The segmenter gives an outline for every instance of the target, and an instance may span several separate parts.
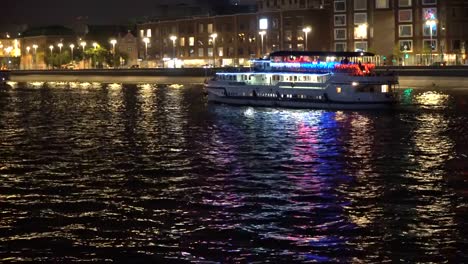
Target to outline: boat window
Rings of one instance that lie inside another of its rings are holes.
[[[336,91],[337,93],[341,93],[342,92],[342,88],[340,87],[336,87]]]
[[[381,88],[382,93],[388,93],[389,91],[389,85],[382,85]]]

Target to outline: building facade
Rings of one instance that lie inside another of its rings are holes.
[[[260,57],[270,52],[283,49],[296,50],[328,50],[331,45],[331,34],[329,30],[331,12],[331,8],[326,8],[322,1],[311,1],[304,5],[292,5],[270,5],[266,3],[257,3],[261,7],[258,12],[253,13],[172,19],[150,22],[138,25],[139,58],[151,67],[198,67],[207,65],[216,67],[225,66],[248,66],[250,59]],[[278,4],[281,1],[274,1]]]
[[[351,50],[366,50],[380,55],[380,64],[417,65],[424,65],[444,63],[455,64],[462,64],[465,60],[465,46],[468,39],[468,5],[467,1],[449,0],[333,0],[333,49],[338,51]]]

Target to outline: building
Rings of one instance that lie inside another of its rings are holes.
[[[259,11],[251,13],[226,14],[211,16],[201,16],[178,18],[168,18],[137,25],[139,47],[141,60],[150,67],[197,67],[205,65],[218,66],[249,66],[249,59],[261,57],[265,54],[275,50],[288,49],[292,50],[301,49],[328,50],[331,45],[330,20],[331,14],[331,8],[326,8],[324,1],[310,0],[302,4],[303,0],[291,5],[277,1],[258,1]]]
[[[126,66],[137,65],[138,63],[138,50],[137,39],[130,30],[126,32],[128,33],[124,34],[119,34],[118,39],[117,37],[116,49],[118,50],[119,54],[125,54],[127,58],[121,58],[120,65],[122,66]]]
[[[465,59],[465,48],[468,37],[468,2],[461,0],[333,0],[333,49],[338,51],[351,50],[364,50],[373,52],[380,55],[379,63],[384,64],[411,65],[426,65],[444,62],[451,64],[461,64]]]
[[[5,69],[15,69],[19,67],[21,52],[21,41],[17,38],[13,38],[9,34],[5,33],[6,34],[1,34],[5,37],[0,38],[0,70]]]

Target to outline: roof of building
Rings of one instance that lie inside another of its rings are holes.
[[[44,36],[70,36],[75,34],[75,33],[72,29],[62,26],[57,25],[53,25],[53,26],[40,27],[34,28],[29,29],[23,32],[22,35],[23,37]]]

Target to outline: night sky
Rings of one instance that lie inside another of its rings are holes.
[[[82,0],[1,0],[0,25],[0,30],[7,25],[17,24],[15,25],[27,24],[31,26],[37,26],[57,24],[61,24],[68,25],[73,23],[80,17],[87,18],[88,23],[103,24],[111,24],[115,23],[126,24],[133,19],[152,15],[158,4],[170,2],[171,3],[183,2],[185,0]],[[242,0],[241,4],[251,3],[255,2],[255,0]],[[205,0],[215,2],[218,0]]]

